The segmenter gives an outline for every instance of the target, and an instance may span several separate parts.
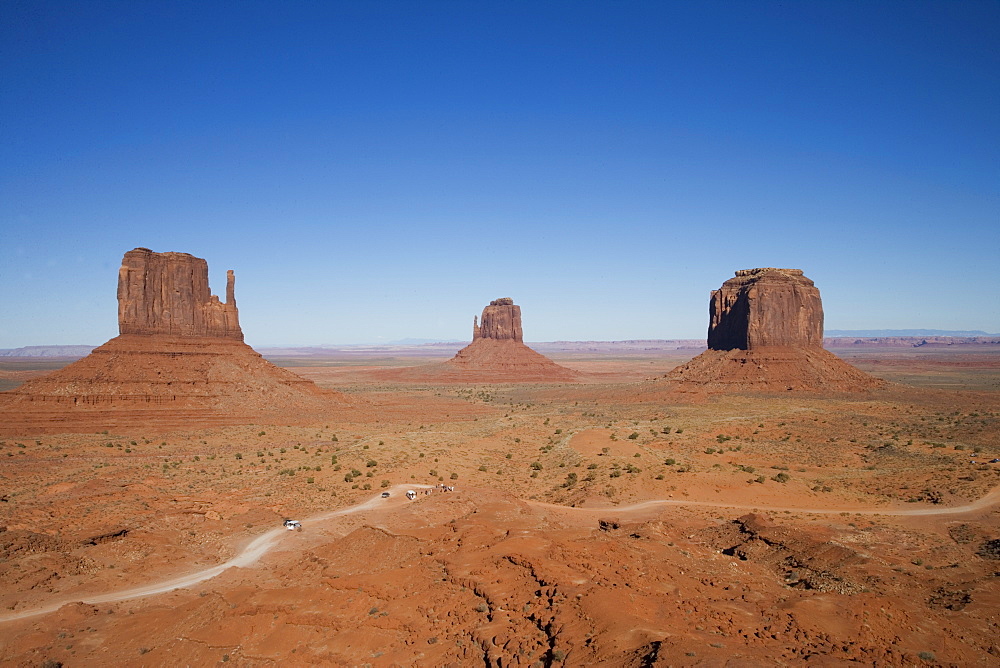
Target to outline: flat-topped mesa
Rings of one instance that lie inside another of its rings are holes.
[[[190,254],[174,252],[157,253],[145,248],[137,248],[124,254],[118,282],[119,328],[121,334],[164,335],[187,337],[219,337],[243,341],[234,294],[234,271],[227,271],[226,303],[221,302],[217,296],[210,293],[207,262]]]
[[[710,350],[749,350],[780,347],[805,348],[822,348],[823,334],[823,311],[819,290],[799,269],[757,268],[737,271],[734,277],[724,282],[720,289],[711,292],[708,346]]]
[[[473,337],[474,341],[481,338],[485,339],[523,341],[523,336],[520,307],[514,304],[512,298],[500,298],[492,301],[482,312],[480,324],[474,318]]]

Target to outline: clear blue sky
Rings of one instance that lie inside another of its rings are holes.
[[[405,1],[56,2],[1,0],[0,23],[0,347],[102,342],[117,334],[115,290],[121,254],[135,247],[187,252],[208,260],[214,291],[224,293],[226,269],[234,269],[245,338],[254,345],[376,342],[411,337],[468,340],[472,319],[490,299],[510,295],[522,308],[527,341],[704,337],[709,293],[739,269],[761,266],[801,267],[822,291],[828,329],[926,328],[1000,330],[1000,2],[933,2]]]

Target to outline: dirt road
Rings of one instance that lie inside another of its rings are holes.
[[[756,504],[738,504],[719,502],[666,499],[650,500],[627,506],[616,506],[579,508],[529,501],[530,505],[558,512],[566,517],[604,514],[641,516],[645,512],[664,506],[708,507],[771,512],[790,512],[828,515],[851,514],[897,516],[959,515],[984,510],[1000,503],[1000,485],[976,501],[962,506],[906,508],[842,508],[826,509],[763,506]],[[109,603],[144,597],[188,587],[215,577],[232,567],[248,567],[276,546],[288,529],[279,526],[251,540],[234,558],[218,565],[165,581],[100,595],[60,600],[40,608],[24,610],[0,616],[0,624],[7,622],[50,613],[71,602],[78,601],[88,604]],[[382,498],[380,494],[359,504],[307,518],[304,523],[307,527],[332,518],[372,510],[386,510],[406,504],[405,491],[409,489],[427,489],[425,485],[398,485],[390,489],[390,498]]]

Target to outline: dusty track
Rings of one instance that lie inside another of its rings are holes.
[[[931,516],[958,515],[981,511],[1000,504],[1000,485],[976,501],[962,506],[911,508],[807,508],[763,506],[759,504],[738,504],[719,502],[666,499],[650,500],[627,506],[590,507],[582,508],[528,501],[529,505],[557,512],[566,517],[583,517],[604,514],[641,516],[645,512],[664,506],[704,507],[773,512],[790,512],[821,515],[850,514],[894,516]],[[21,611],[0,617],[1,623],[52,613],[70,602],[79,601],[87,604],[110,603],[149,596],[191,586],[217,576],[232,567],[246,567],[252,565],[278,544],[280,537],[288,532],[283,526],[269,531],[252,540],[232,559],[215,566],[161,582],[95,596],[59,600],[44,607]],[[378,495],[362,503],[307,518],[306,525],[338,517],[370,510],[386,510],[404,505],[404,489],[426,489],[427,485],[398,485],[390,489],[391,497],[387,500]]]

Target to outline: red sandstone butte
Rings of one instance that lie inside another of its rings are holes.
[[[523,336],[520,307],[514,304],[512,298],[499,298],[491,302],[482,312],[481,325],[474,316],[473,329],[473,341],[480,339],[509,340],[523,342]]]
[[[473,318],[473,341],[446,362],[402,369],[381,370],[374,373],[374,377],[385,380],[436,382],[491,382],[572,381],[578,378],[577,372],[559,365],[524,344],[520,309],[510,297],[492,300],[484,309],[480,319]]]
[[[119,273],[118,294],[120,335],[94,350],[91,354],[51,374],[29,381],[14,390],[0,394],[0,422],[5,430],[64,431],[143,425],[165,428],[195,424],[220,424],[277,419],[288,420],[287,415],[324,413],[341,400],[339,394],[323,389],[289,371],[273,365],[243,342],[235,301],[233,271],[228,272],[227,299],[225,304],[209,292],[207,262],[185,253],[156,253],[142,247],[126,253]]]
[[[887,384],[853,367],[823,348],[823,313],[819,289],[798,269],[757,268],[737,271],[735,277],[724,282],[721,288],[711,293],[708,339],[709,350],[667,374],[667,379],[678,382],[681,389],[702,389],[708,391],[803,391],[866,392],[883,387]]]
[[[226,303],[222,303],[217,296],[210,294],[207,261],[189,254],[173,252],[157,253],[145,248],[137,248],[124,254],[118,281],[119,330],[121,334],[158,334],[180,336],[202,336],[231,338],[243,341],[243,334],[239,326],[234,289],[234,271],[228,270],[227,277]]]
[[[715,350],[750,350],[769,347],[821,347],[823,338],[823,313],[819,289],[798,269],[759,268],[737,271],[735,277],[724,282],[720,289],[711,292],[708,348]]]

